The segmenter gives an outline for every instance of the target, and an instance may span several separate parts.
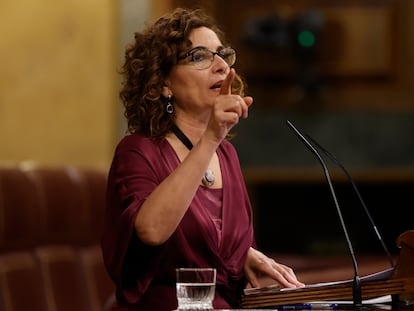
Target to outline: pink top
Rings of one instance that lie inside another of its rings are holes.
[[[130,310],[174,310],[177,306],[175,291],[175,267],[213,267],[217,269],[217,282],[215,299],[213,304],[215,308],[237,308],[242,290],[246,284],[243,268],[248,249],[254,244],[251,204],[249,200],[236,151],[229,141],[223,141],[217,151],[222,171],[223,189],[206,189],[201,185],[190,206],[173,235],[161,246],[149,246],[140,241],[134,231],[134,222],[136,214],[147,197],[179,164],[179,159],[167,140],[154,141],[139,134],[132,134],[123,138],[117,146],[109,174],[107,191],[105,225],[101,244],[106,267],[116,286],[116,292],[118,307],[129,306]]]
[[[204,205],[210,214],[211,218],[215,225],[217,231],[218,243],[218,247],[220,247],[221,241],[221,237],[222,215],[222,211],[223,189],[218,189],[212,188],[212,189],[204,187],[200,187],[200,196],[204,196]]]

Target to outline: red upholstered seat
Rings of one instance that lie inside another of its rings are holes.
[[[27,251],[23,252],[11,252],[0,255],[0,310],[5,311],[40,311],[51,310],[47,304],[44,285],[41,273],[36,261],[32,253]]]
[[[40,263],[40,267],[44,281],[48,304],[55,307],[58,311],[90,311],[90,299],[88,296],[86,283],[78,256],[74,249],[69,246],[50,246],[40,248],[36,250],[36,255]]]
[[[41,216],[43,209],[38,190],[32,180],[21,169],[14,167],[0,167],[0,251],[23,249],[37,245],[39,238],[39,234],[41,226]]]
[[[90,214],[87,203],[86,190],[82,187],[81,180],[81,175],[78,170],[72,167],[52,168],[42,168],[36,167],[26,171],[27,175],[33,180],[41,197],[42,214],[41,215],[41,244],[60,243],[82,243],[86,238],[86,234],[88,227],[88,217]]]
[[[100,249],[100,237],[102,232],[106,181],[106,172],[93,169],[82,169],[72,166],[50,167],[17,165],[0,167],[0,311],[102,311],[106,303],[113,295],[113,285],[105,270]]]
[[[86,284],[89,296],[91,299],[91,311],[101,311],[105,309],[105,304],[111,296],[115,289],[107,273],[102,273],[105,269],[103,262],[101,248],[96,245],[94,246],[86,247],[79,250],[80,259],[84,271],[83,272],[85,276]]]

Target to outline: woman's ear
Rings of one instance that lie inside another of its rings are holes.
[[[166,80],[163,87],[162,91],[162,95],[166,98],[169,98],[167,97],[172,96],[172,92],[170,88],[169,87],[169,82],[170,81]]]
[[[169,96],[171,96],[171,91],[169,87],[165,85],[164,85],[162,89],[162,94],[166,99]]]

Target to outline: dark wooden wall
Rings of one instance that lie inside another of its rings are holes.
[[[414,186],[414,145],[411,134],[414,130],[414,0],[398,0],[359,1],[353,0],[315,0],[303,1],[277,0],[255,0],[197,1],[175,0],[175,6],[204,7],[213,15],[226,33],[228,41],[238,51],[236,70],[245,77],[248,84],[248,92],[255,100],[248,120],[243,120],[238,126],[234,144],[238,150],[255,211],[255,224],[259,246],[267,251],[315,253],[320,252],[345,252],[346,245],[335,208],[321,170],[317,169],[319,178],[307,169],[319,164],[285,126],[284,118],[289,118],[340,158],[352,173],[365,177],[356,179],[361,192],[389,248],[396,253],[395,240],[399,234],[414,227],[414,223],[409,216],[414,204],[412,193]],[[361,214],[362,208],[348,182],[342,178],[335,185],[349,230],[358,252],[382,252],[367,217]],[[300,30],[309,30],[315,35],[316,43],[309,48],[299,46],[292,41]],[[306,28],[293,28],[299,24]]]

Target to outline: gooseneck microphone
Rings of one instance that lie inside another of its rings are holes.
[[[383,240],[381,235],[367,207],[360,193],[358,188],[351,175],[348,171],[343,165],[332,153],[328,151],[323,147],[314,139],[308,134],[303,135],[315,146],[320,150],[335,164],[340,167],[347,177],[353,188],[368,218],[377,237],[383,248],[383,249],[387,256],[391,266],[392,267],[396,266],[392,256]]]
[[[355,307],[362,307],[362,298],[361,283],[359,275],[357,261],[355,256],[353,247],[350,239],[348,233],[337,198],[330,176],[327,166],[322,158],[318,152],[313,146],[297,128],[287,119],[287,124],[294,133],[305,145],[317,158],[322,166],[330,190],[340,221],[346,240],[349,252],[350,252],[354,270],[353,289],[353,303]]]

